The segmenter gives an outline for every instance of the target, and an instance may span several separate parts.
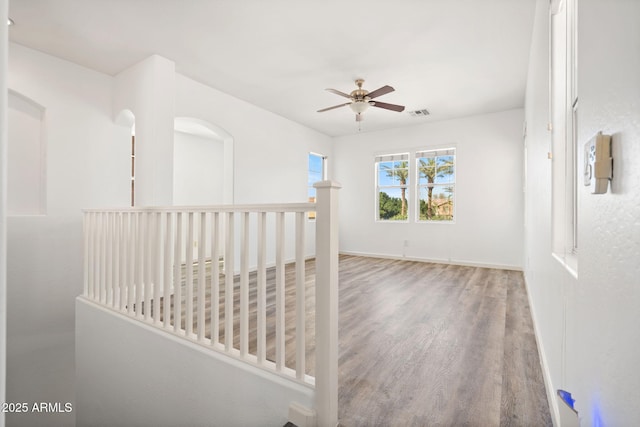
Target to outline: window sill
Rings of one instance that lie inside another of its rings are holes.
[[[565,254],[563,255],[553,252],[552,255],[567,271],[573,278],[578,279],[578,268],[577,270],[578,263],[578,259],[577,254],[571,253],[573,254]]]
[[[447,221],[439,221],[435,220],[431,221],[425,220],[420,220],[415,222],[418,224],[442,224],[451,225],[455,224],[455,220]]]

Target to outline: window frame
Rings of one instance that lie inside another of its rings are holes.
[[[416,199],[414,210],[416,223],[439,224],[454,224],[456,219],[456,182],[457,160],[457,152],[456,147],[451,146],[444,148],[429,148],[418,150],[414,153],[415,167],[415,189]],[[429,183],[421,184],[420,160],[432,157],[436,159],[434,164],[436,175],[438,168],[438,157],[453,156],[452,169],[453,169],[451,182],[443,183],[430,183],[434,189],[438,187],[452,187],[452,198],[451,219],[421,219],[421,213],[420,209],[422,200],[421,195],[421,189],[430,187]],[[432,156],[423,156],[427,153],[436,153]]]
[[[316,188],[312,186],[316,182],[327,180],[328,174],[328,157],[322,154],[309,151],[307,158],[307,199],[309,203],[315,203],[317,199],[317,195]],[[320,158],[321,162],[321,172],[320,170],[321,180],[312,181],[311,174],[312,171],[310,167],[311,163],[311,158],[312,156]],[[313,212],[308,212],[307,219],[310,221],[315,221],[316,215],[316,211],[311,211]],[[309,194],[313,193],[313,197]]]
[[[578,139],[577,131],[578,109],[577,74],[577,0],[552,0],[550,4],[549,15],[549,127],[551,134],[552,187],[552,254],[573,276],[577,278],[578,225],[579,218],[578,205]]]
[[[411,219],[411,178],[411,155],[409,151],[397,153],[376,155],[374,161],[375,202],[374,209],[374,218],[375,222],[386,223],[409,223]],[[402,191],[403,186],[405,190],[406,204],[406,219],[384,219],[380,217],[380,195],[381,189],[397,189]],[[407,177],[404,185],[380,185],[380,163],[402,162],[406,162]]]

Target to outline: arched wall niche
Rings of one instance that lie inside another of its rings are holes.
[[[46,188],[47,171],[46,166],[45,107],[32,99],[14,90],[8,89],[8,121],[11,125],[8,129],[8,147],[7,212],[9,216],[39,215],[45,215],[47,211]]]
[[[232,135],[222,128],[214,124],[204,120],[192,117],[177,117],[174,121],[174,204],[191,205],[232,204],[234,200],[233,192],[234,188],[234,141]]]

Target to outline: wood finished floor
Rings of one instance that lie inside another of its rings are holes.
[[[522,273],[514,271],[350,256],[340,256],[339,323],[339,418],[341,427],[374,426],[552,426]],[[294,269],[287,265],[286,320],[287,367],[295,367],[295,329],[292,312],[295,308]],[[307,373],[313,374],[314,364],[313,315],[314,296],[312,286],[316,263],[307,261]],[[274,275],[270,269],[267,287],[267,358],[275,358],[273,308],[275,304]],[[250,295],[250,352],[255,354],[255,290]],[[234,345],[238,349],[239,295],[236,291]],[[221,325],[224,317],[224,286],[220,286]],[[206,336],[210,337],[208,314]],[[222,330],[219,341],[225,342]],[[207,294],[207,308],[211,300]]]
[[[340,304],[339,417],[341,426],[551,426],[551,422],[523,278],[520,272],[493,269],[345,256],[340,259]]]

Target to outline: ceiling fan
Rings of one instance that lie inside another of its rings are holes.
[[[365,81],[362,79],[358,79],[354,81],[358,87],[349,94],[334,89],[328,88],[325,90],[349,99],[351,100],[348,102],[319,110],[317,112],[323,112],[349,105],[353,112],[356,113],[356,121],[362,121],[363,117],[362,113],[367,110],[369,106],[372,106],[399,112],[402,112],[405,108],[404,106],[376,101],[372,101],[373,99],[385,94],[392,92],[395,90],[392,86],[386,85],[372,92],[369,92],[361,87]]]

